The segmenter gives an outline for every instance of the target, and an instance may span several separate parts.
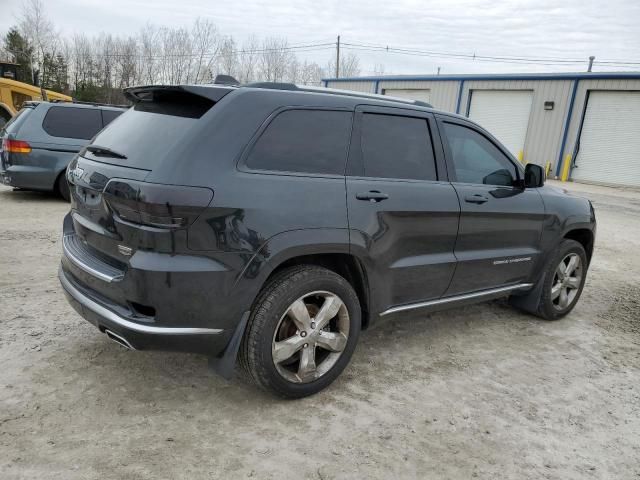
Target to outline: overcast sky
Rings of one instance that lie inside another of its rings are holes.
[[[343,42],[375,44],[432,51],[484,55],[584,59],[584,65],[522,65],[402,55],[380,52],[360,52],[362,74],[372,74],[375,64],[382,64],[386,74],[432,74],[441,66],[441,73],[478,73],[536,71],[584,71],[590,55],[595,55],[597,60],[621,60],[639,62],[635,67],[605,67],[596,65],[595,70],[640,70],[640,0],[522,0],[518,1],[458,0],[423,1],[417,0],[243,0],[239,1],[185,0],[45,0],[48,16],[66,36],[80,31],[90,35],[105,31],[117,34],[133,34],[148,22],[160,25],[189,26],[198,15],[215,21],[221,33],[243,40],[253,33],[261,38],[272,36],[286,37],[290,44],[333,42],[339,33]],[[0,30],[2,34],[14,24],[23,0],[1,0]],[[300,57],[326,64],[333,50],[302,53]]]

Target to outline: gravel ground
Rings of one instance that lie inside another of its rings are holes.
[[[265,479],[400,478],[628,479],[640,477],[640,213],[640,191],[570,184],[566,185],[594,200],[599,224],[595,256],[582,298],[573,313],[562,321],[548,323],[518,312],[498,301],[427,316],[402,316],[363,334],[350,368],[327,391],[300,401],[278,401],[239,379],[228,382],[209,374],[203,357],[155,352],[129,352],[108,340],[67,306],[55,276],[60,253],[61,220],[68,206],[52,196],[0,188],[0,479],[179,479],[252,478]]]

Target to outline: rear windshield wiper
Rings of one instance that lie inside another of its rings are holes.
[[[113,150],[109,148],[96,145],[90,145],[85,148],[92,153],[99,156],[108,156],[121,159],[127,159],[127,156]]]

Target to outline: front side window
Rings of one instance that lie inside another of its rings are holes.
[[[102,128],[102,117],[99,109],[87,108],[59,107],[51,107],[45,116],[43,123],[43,128],[48,135],[58,137],[80,139],[88,140],[94,137]]]
[[[250,169],[309,173],[342,175],[344,170],[351,130],[352,114],[348,112],[316,110],[286,110],[281,113],[271,122],[255,144],[246,160],[246,164]]]
[[[445,132],[456,174],[457,182],[464,183],[482,184],[502,186],[513,186],[518,177],[515,165],[491,142],[484,136],[470,128],[455,124],[444,122]]]
[[[381,114],[363,114],[361,143],[364,167],[364,176],[399,179],[432,180],[437,180],[435,160],[427,120],[422,118],[407,117]]]

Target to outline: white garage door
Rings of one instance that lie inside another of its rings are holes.
[[[472,90],[469,117],[489,131],[519,160],[523,159],[525,142],[533,96],[533,91],[501,90]]]
[[[414,100],[418,100],[430,103],[430,90],[424,89],[384,89],[383,94],[386,95]]]
[[[580,139],[580,147],[571,175],[571,179],[621,185],[640,186],[640,92],[590,92]]]

